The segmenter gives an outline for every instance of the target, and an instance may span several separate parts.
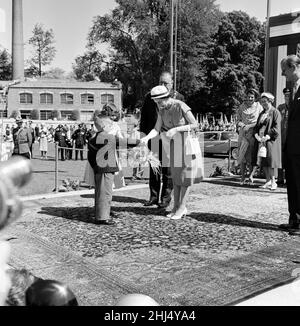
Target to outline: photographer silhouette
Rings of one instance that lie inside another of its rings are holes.
[[[28,182],[32,173],[32,169],[30,161],[20,156],[16,156],[7,161],[0,163],[0,230],[10,223],[17,219],[21,215],[22,209],[22,204],[17,194],[17,190]],[[10,252],[10,246],[8,242],[0,239],[0,306],[4,305],[8,293],[11,285],[10,277],[7,272]]]

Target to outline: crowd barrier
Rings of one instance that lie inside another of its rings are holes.
[[[59,149],[63,149],[66,151],[72,149],[74,150],[74,148],[64,147],[59,146],[57,142],[55,144],[55,187],[54,191],[57,192],[59,191],[58,180],[58,163],[59,159],[58,155]],[[232,171],[231,170],[231,168],[232,160],[236,160],[236,158],[232,156],[231,148],[232,142],[230,138],[228,141],[228,172]],[[200,141],[201,146],[201,150],[204,155],[204,141]],[[76,149],[77,151],[88,152],[88,149]]]
[[[57,150],[61,149],[68,150],[73,150],[74,148],[67,147],[63,147],[59,146],[57,142],[55,142],[55,186],[54,191],[57,193],[59,191],[58,180],[58,171],[59,151]],[[76,151],[88,152],[88,149],[80,149],[76,148]]]

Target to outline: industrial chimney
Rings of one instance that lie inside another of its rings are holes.
[[[13,0],[12,3],[12,54],[13,76],[13,80],[24,80],[24,54],[23,31],[23,17],[22,0]]]

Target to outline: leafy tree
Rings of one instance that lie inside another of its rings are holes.
[[[35,109],[33,109],[30,114],[30,119],[35,120],[39,120],[40,118],[40,114],[39,110]]]
[[[28,64],[28,65],[24,70],[24,74],[26,78],[34,78],[39,77],[39,72],[38,67],[34,66],[31,62],[27,62]]]
[[[5,49],[1,50],[0,48],[0,80],[11,80],[12,78],[12,66],[11,57],[7,50]]]
[[[261,89],[263,80],[263,59],[265,32],[264,25],[244,12],[239,11],[235,11],[224,14],[218,26],[218,30],[213,37],[214,43],[210,46],[207,59],[205,60],[206,84],[199,95],[202,100],[204,110],[213,111],[220,111],[228,114],[232,114],[242,100],[246,88],[251,87]]]
[[[55,68],[50,69],[43,74],[43,78],[52,79],[64,79],[66,76],[65,71],[62,69],[57,67]]]
[[[75,58],[75,62],[73,65],[73,71],[75,75],[76,79],[78,79],[84,81],[91,81],[97,79],[95,78],[100,78],[101,74],[101,66],[103,62],[104,58],[104,57],[98,50],[94,49],[89,49],[89,50],[85,52],[82,56],[78,56]]]
[[[186,99],[195,112],[199,111],[199,99],[196,101],[193,100],[196,94],[206,87],[206,79],[205,62],[209,48],[213,42],[212,37],[217,30],[217,23],[221,18],[221,13],[216,5],[214,0],[208,0],[200,1],[188,0],[186,1],[181,1],[181,7],[179,8],[178,21],[178,51],[177,55],[178,61],[178,67],[177,76],[178,90],[184,94]]]
[[[118,6],[108,15],[95,17],[89,35],[89,46],[95,46],[102,41],[111,45],[110,62],[111,72],[123,83],[125,88],[130,84],[136,89],[138,98],[142,98],[148,90],[158,82],[159,74],[164,70],[169,70],[170,34],[170,0],[116,0]],[[180,54],[178,58],[180,70],[179,81],[185,95],[190,96],[194,87],[199,88],[203,85],[200,64],[206,51],[206,43],[210,35],[215,29],[219,13],[218,7],[214,4],[215,0],[186,0],[180,2],[179,19],[180,34],[179,43]]]
[[[33,31],[33,36],[29,39],[28,43],[32,46],[34,51],[31,60],[29,61],[30,65],[30,71],[37,72],[38,76],[42,77],[42,67],[51,63],[54,58],[56,53],[56,49],[53,45],[55,41],[54,40],[54,34],[52,29],[45,30],[43,24],[35,24]]]
[[[220,12],[214,0],[187,0],[179,1],[178,16],[177,88],[184,95],[187,102],[192,108],[194,112],[220,111],[230,115],[242,100],[245,88],[250,86],[260,88],[263,80],[263,63],[265,26],[245,13],[236,11],[229,13]],[[107,60],[107,66],[103,68],[100,74],[100,79],[105,81],[120,80],[126,89],[129,84],[135,88],[138,101],[142,99],[147,91],[157,83],[161,71],[170,69],[169,63],[170,43],[170,0],[116,0],[117,6],[110,14],[95,17],[88,38],[88,48],[96,48],[99,43],[108,43],[111,50]]]

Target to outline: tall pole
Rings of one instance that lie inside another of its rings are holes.
[[[23,29],[23,13],[22,0],[13,0],[12,5],[12,53],[13,75],[14,80],[18,79],[20,80],[24,80],[24,52]]]
[[[174,48],[174,11],[174,0],[170,0],[170,19],[171,17],[170,24],[170,72],[173,78],[174,70],[173,71],[174,64],[173,60],[174,56],[173,52]]]
[[[268,85],[269,64],[269,47],[270,29],[269,25],[271,6],[271,0],[267,0],[267,12],[266,31],[265,49],[264,64],[264,91],[267,91]]]
[[[57,194],[58,190],[58,142],[55,142],[55,188],[54,190]],[[65,149],[60,149],[63,150]]]
[[[177,47],[178,29],[178,1],[180,0],[175,0],[175,32],[174,30],[175,39],[174,44],[175,42],[174,49],[174,89],[176,92],[177,86]]]

